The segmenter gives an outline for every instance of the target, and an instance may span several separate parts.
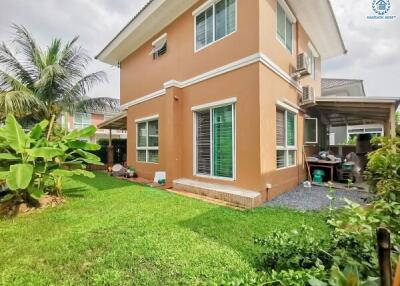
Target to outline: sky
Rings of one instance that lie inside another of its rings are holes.
[[[347,55],[325,61],[322,68],[323,77],[364,79],[367,96],[400,97],[399,87],[400,75],[400,0],[391,0],[392,7],[388,14],[396,16],[395,20],[371,20],[366,17],[373,14],[372,7],[372,0],[331,0],[348,53]],[[24,25],[32,34],[39,44],[44,47],[55,37],[70,41],[76,34],[80,36],[79,44],[94,58],[105,46],[126,24],[148,0],[70,0],[66,1],[58,0],[1,0],[2,6],[0,13],[0,42],[9,43],[12,38],[11,24]],[[109,82],[101,85],[91,91],[90,96],[96,97],[103,96],[119,98],[119,73],[117,68],[95,61],[89,67],[90,72],[104,70],[108,74]],[[319,0],[300,0],[304,1],[321,1]]]

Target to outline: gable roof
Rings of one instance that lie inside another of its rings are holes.
[[[117,65],[124,59],[153,37],[191,7],[200,0],[149,0],[146,4],[133,18],[106,46],[95,58],[99,60],[112,65]],[[343,54],[347,52],[331,5],[329,0],[316,0],[310,1],[286,0],[309,36],[323,59],[334,57]],[[206,0],[210,3],[218,0]]]
[[[323,78],[322,81],[322,89],[326,89],[344,86],[347,86],[359,83],[363,84],[363,80],[353,79],[339,79],[327,78]]]

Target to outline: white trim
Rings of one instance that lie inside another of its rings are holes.
[[[173,86],[180,88],[184,88],[206,80],[235,70],[249,65],[257,62],[261,60],[261,54],[257,53],[252,55],[230,63],[228,64],[212,70],[189,79],[181,82],[173,80],[169,81],[164,84],[164,88],[166,89]]]
[[[297,20],[294,14],[287,4],[285,0],[278,0],[279,3],[283,9],[286,15],[292,24],[296,23],[297,21]]]
[[[319,58],[320,56],[317,50],[314,45],[310,42],[308,42],[308,47],[312,53],[312,54],[314,58]]]
[[[159,119],[159,115],[157,113],[156,115],[148,116],[149,117],[140,118],[135,120],[135,123],[139,123],[143,122],[150,121],[154,120]]]
[[[228,64],[196,76],[184,81],[171,80],[164,83],[164,88],[160,90],[154,92],[121,105],[121,109],[125,110],[132,106],[148,101],[166,94],[166,89],[173,87],[184,88],[204,81],[218,76],[241,68],[259,62],[266,66],[268,68],[295,88],[296,88],[299,93],[302,93],[302,89],[300,84],[296,81],[287,73],[263,53],[256,53]]]
[[[314,120],[316,125],[315,128],[316,126],[316,132],[315,136],[316,140],[315,142],[311,141],[308,141],[304,140],[305,142],[305,144],[318,144],[319,138],[318,118],[308,117],[309,118],[304,118],[305,123],[307,119],[308,120]],[[304,124],[304,129],[306,129],[306,124]],[[306,130],[305,131],[306,133]]]
[[[209,7],[213,5],[220,0],[208,0],[192,12],[192,16],[196,17],[197,16],[201,13],[208,9]]]
[[[152,46],[156,46],[155,45],[162,40],[165,40],[163,39],[167,38],[167,33],[165,33],[158,38],[152,42]]]
[[[290,105],[279,100],[275,104],[283,109],[288,110],[296,114],[300,113],[299,112],[299,110],[295,108],[291,105]]]
[[[264,65],[270,69],[275,73],[294,87],[301,93],[302,93],[302,88],[298,82],[296,81],[287,73],[272,61],[272,60],[262,53],[260,55],[260,60]]]
[[[151,93],[147,95],[136,99],[128,102],[120,106],[121,110],[125,110],[132,106],[145,102],[158,97],[162,96],[166,94],[166,90],[164,89],[162,89],[155,92]]]
[[[222,100],[204,104],[192,107],[191,110],[194,111],[199,111],[212,108],[217,108],[217,107],[229,105],[234,104],[237,102],[237,98],[235,97],[231,97],[233,98],[230,98]]]
[[[155,116],[152,116],[136,120],[135,122],[136,128],[136,151],[135,149],[136,155],[135,153],[137,163],[148,164],[160,164],[159,141],[158,141],[158,146],[148,146],[149,144],[149,122],[151,122],[155,120],[157,120],[158,127],[159,129],[159,124],[158,115],[153,115]],[[146,126],[146,146],[138,146],[139,142],[139,130],[138,125],[145,122]],[[149,151],[158,151],[158,162],[149,162]],[[146,153],[146,157],[145,161],[139,161],[138,158],[138,151],[145,151]],[[159,140],[159,133],[157,136],[158,139]]]

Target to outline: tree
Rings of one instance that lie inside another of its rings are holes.
[[[91,59],[80,46],[77,46],[78,37],[64,44],[60,39],[53,39],[50,45],[43,50],[38,45],[24,26],[13,25],[14,35],[13,43],[17,52],[13,53],[5,43],[0,44],[0,122],[9,114],[13,114],[18,118],[32,118],[37,121],[51,118],[54,114],[57,118],[61,112],[89,112],[93,109],[97,110],[116,109],[118,105],[118,100],[106,97],[98,98],[91,98],[86,95],[92,87],[107,80],[106,74],[102,71],[86,74],[86,69],[91,61]]]

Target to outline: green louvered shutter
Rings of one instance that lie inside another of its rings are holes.
[[[295,114],[291,113],[292,112],[287,112],[287,146],[295,146]]]
[[[214,176],[229,178],[233,178],[233,106],[231,105],[213,109],[212,123],[213,125],[213,170]]]

